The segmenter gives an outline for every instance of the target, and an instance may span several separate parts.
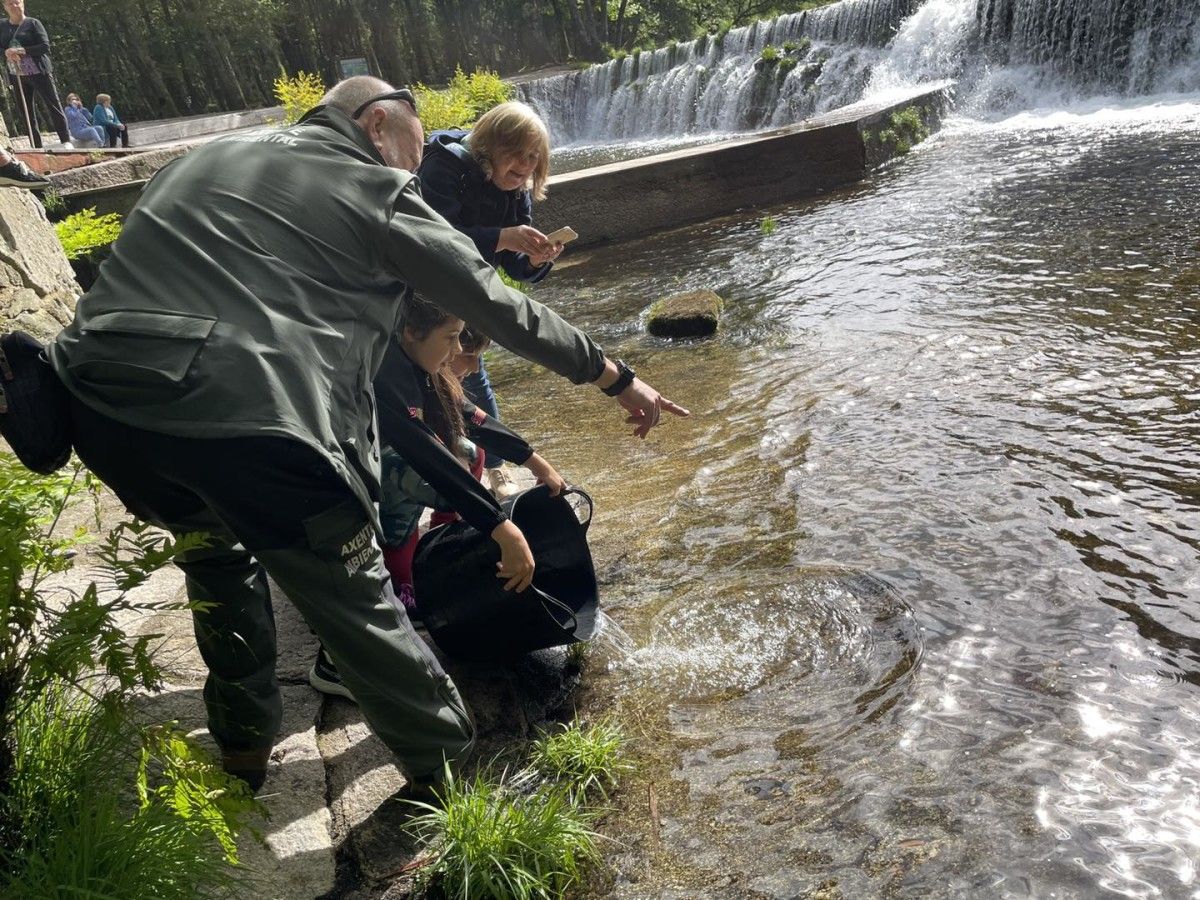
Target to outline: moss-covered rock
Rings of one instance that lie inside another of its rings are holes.
[[[697,290],[666,297],[657,301],[650,307],[647,317],[647,330],[653,335],[667,337],[690,337],[711,335],[717,331],[723,300],[712,290]]]

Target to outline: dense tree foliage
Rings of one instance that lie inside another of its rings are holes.
[[[740,24],[781,11],[821,5],[827,0],[476,0],[28,0],[26,14],[42,19],[49,31],[60,91],[78,91],[89,103],[100,90],[112,94],[120,115],[130,120],[168,117],[273,104],[273,82],[282,73],[313,72],[330,84],[339,77],[339,59],[364,58],[371,71],[397,83],[445,83],[457,69],[491,68],[506,74],[550,64],[604,59],[610,50],[653,46]],[[5,91],[6,117],[13,124],[11,96]]]

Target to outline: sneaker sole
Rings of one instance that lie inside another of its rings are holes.
[[[309,668],[308,681],[313,688],[322,694],[341,697],[356,703],[357,702],[351,692],[341,683],[326,679],[317,673],[315,666]]]

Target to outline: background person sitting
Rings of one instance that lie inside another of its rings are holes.
[[[106,147],[108,143],[107,136],[103,129],[94,126],[91,114],[84,108],[80,97],[74,93],[69,93],[67,97],[67,104],[64,111],[68,125],[69,132],[73,142],[79,147]]]
[[[108,139],[107,146],[116,147],[119,139],[123,147],[129,147],[129,137],[127,128],[121,121],[115,109],[111,104],[111,96],[105,93],[99,93],[96,98],[97,102],[92,114],[93,120],[96,126],[105,130]]]

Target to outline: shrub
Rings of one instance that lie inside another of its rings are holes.
[[[94,207],[65,217],[55,224],[55,230],[60,243],[68,259],[72,260],[92,255],[96,251],[109,245],[119,236],[121,228],[119,215],[112,213],[98,216]]]
[[[593,814],[576,806],[567,792],[555,786],[545,786],[524,794],[502,775],[494,778],[483,772],[468,780],[456,780],[448,774],[440,799],[441,807],[418,804],[425,812],[409,822],[409,829],[433,845],[431,861],[421,871],[421,883],[442,896],[471,900],[479,898],[549,899],[561,897],[566,889],[580,879],[587,865],[598,858]]]
[[[778,61],[780,55],[777,48],[768,45],[763,48],[760,55],[761,61],[768,63],[773,63]]]
[[[274,92],[278,101],[283,107],[284,112],[283,127],[295,124],[306,113],[318,104],[326,91],[326,87],[319,75],[301,71],[291,78],[284,73],[274,80]]]
[[[512,88],[494,72],[478,70],[468,75],[459,68],[446,89],[437,90],[420,83],[413,88],[426,136],[436,130],[459,127],[469,129],[482,114],[494,106],[511,98]]]
[[[778,61],[778,68],[781,73],[785,73],[789,72],[797,66],[798,62],[797,58],[790,56],[785,56]]]
[[[151,636],[128,638],[117,622],[140,611],[174,608],[176,603],[135,603],[128,594],[179,553],[204,546],[204,536],[192,535],[171,539],[142,524],[124,523],[108,533],[97,548],[102,578],[79,591],[54,590],[47,579],[72,567],[70,550],[86,537],[82,528],[63,538],[55,530],[65,511],[85,494],[97,502],[99,486],[78,463],[64,474],[36,477],[7,454],[0,454],[0,896],[28,898],[152,896],[166,898],[195,898],[230,892],[235,881],[233,836],[255,805],[244,786],[223,773],[205,753],[172,729],[140,729],[133,720],[132,703],[137,693],[157,689],[162,677],[151,656]]]
[[[770,216],[766,216],[760,220],[759,226],[760,232],[763,236],[768,236],[773,234],[777,230],[778,224],[777,220]]]
[[[620,775],[631,770],[632,766],[623,760],[624,736],[612,722],[604,721],[585,727],[577,722],[561,726],[557,732],[543,734],[532,746],[529,765],[541,776],[561,783],[579,803],[592,791],[606,797],[609,791],[616,786]]]

